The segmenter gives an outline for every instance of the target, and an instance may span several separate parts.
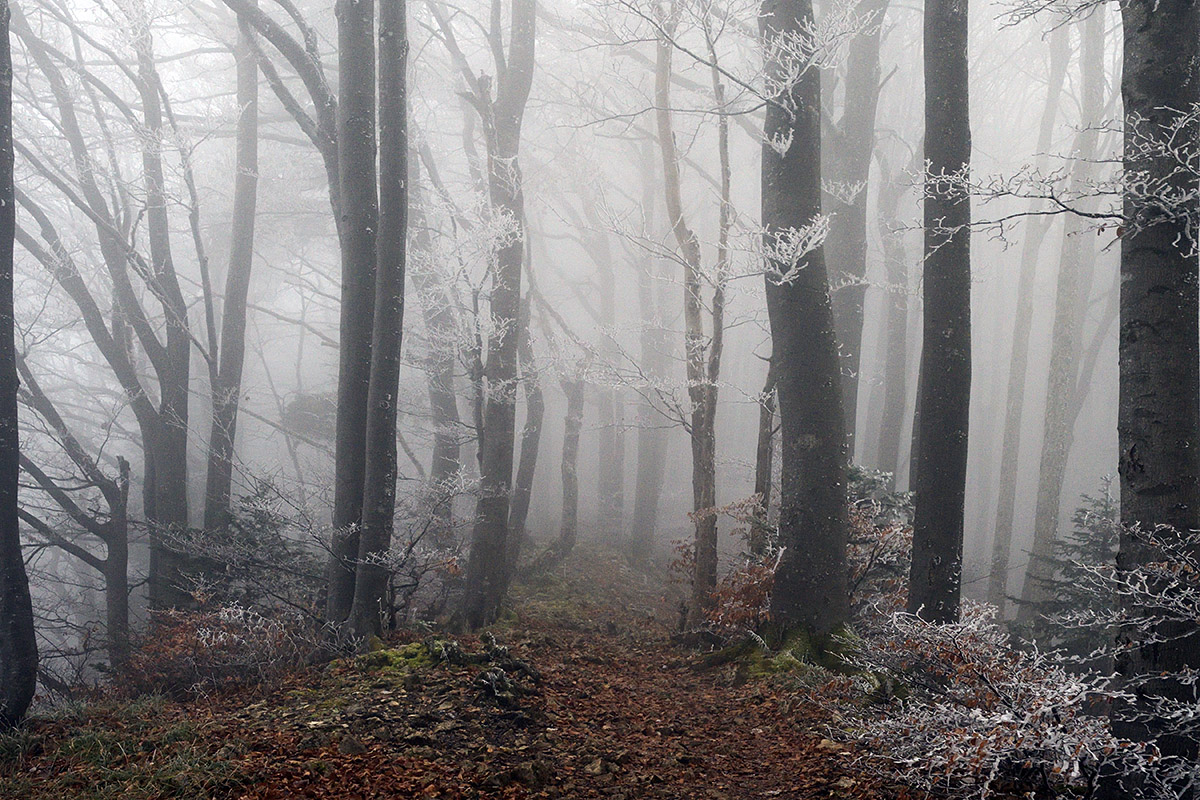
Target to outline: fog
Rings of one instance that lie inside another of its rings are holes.
[[[669,33],[673,52],[669,110],[678,154],[682,215],[700,243],[704,345],[711,353],[714,288],[724,292],[723,350],[715,386],[716,506],[726,506],[754,494],[761,402],[772,349],[763,285],[760,171],[764,106],[756,2],[691,0],[674,5],[668,33],[659,5],[635,0],[544,0],[537,9],[535,68],[520,128],[521,225],[491,210],[485,133],[477,96],[497,92],[497,54],[514,47],[507,3],[408,3],[409,249],[398,412],[399,496],[419,508],[432,472],[436,433],[461,445],[453,530],[444,558],[464,559],[479,477],[476,432],[482,361],[494,333],[489,265],[499,243],[520,243],[529,342],[517,385],[517,463],[534,377],[545,404],[526,527],[532,555],[561,532],[568,388],[584,381],[578,450],[579,538],[618,544],[635,537],[638,476],[661,470],[662,490],[652,522],[654,550],[664,558],[695,529],[684,308],[685,263],[668,218],[655,82],[656,40]],[[106,476],[130,463],[131,585],[135,620],[144,615],[148,569],[145,427],[129,388],[133,380],[160,406],[160,354],[144,343],[185,327],[190,360],[185,420],[165,419],[166,427],[186,430],[186,527],[204,529],[212,405],[212,337],[227,312],[240,104],[234,55],[239,3],[159,0],[24,0],[14,6],[14,114],[19,200],[16,266],[18,350],[73,437]],[[1023,15],[1012,4],[971,3],[970,78],[974,217],[971,298],[972,374],[963,592],[987,600],[1001,483],[1011,475],[1016,490],[1007,594],[1019,598],[1033,541],[1062,253],[1078,248],[1078,299],[1066,315],[1078,331],[1067,361],[1069,447],[1057,511],[1059,530],[1067,529],[1082,494],[1096,494],[1116,471],[1116,233],[1028,197],[1031,175],[1069,176],[1086,129],[1097,131],[1085,180],[1102,188],[1119,150],[1121,36],[1115,7],[1097,7],[1103,34],[1102,116],[1088,119],[1083,84],[1085,16]],[[339,75],[334,4],[278,0],[257,6],[281,34],[253,36],[258,68],[257,199],[233,467],[232,497],[257,496],[288,521],[286,534],[317,553],[331,533],[342,282],[338,231],[312,90],[277,44],[286,36],[335,90]],[[907,489],[921,339],[921,185],[923,126],[921,7],[911,2],[822,1],[816,9],[824,136],[825,212],[835,218],[859,201],[865,214],[866,273],[846,274],[847,248],[826,240],[825,256],[836,295],[865,283],[852,462],[868,469],[895,469],[895,487]],[[82,670],[102,613],[101,579],[70,548],[103,555],[83,518],[103,523],[112,517],[99,488],[64,448],[64,432],[26,396],[21,416],[23,450],[79,513],[28,475],[21,490],[35,602],[48,648]],[[838,182],[859,108],[846,100],[851,54],[879,29],[878,96],[866,184]],[[1015,425],[1009,395],[1023,260],[1032,277],[1026,372],[1016,468],[1002,460],[1006,425]],[[429,398],[441,353],[457,403],[457,422],[437,416]],[[734,562],[746,546],[729,516],[721,516],[720,568]],[[167,263],[177,278],[183,321],[162,303]],[[662,463],[639,464],[639,439],[662,441]],[[87,296],[111,341],[100,345],[79,300]],[[722,203],[721,120],[728,135],[728,206]],[[163,201],[153,197],[147,152],[161,160]],[[104,348],[121,350],[136,374],[121,380]],[[162,103],[162,128],[145,125],[148,97]],[[888,344],[903,341],[904,369],[888,368]],[[1052,81],[1054,48],[1066,59],[1060,87]],[[80,285],[52,268],[70,259]],[[154,78],[137,53],[151,42]],[[903,407],[886,409],[888,390],[902,392]],[[1099,190],[1094,202],[1109,208],[1118,198]]]

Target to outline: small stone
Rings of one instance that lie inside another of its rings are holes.
[[[367,752],[367,748],[365,744],[353,736],[346,736],[339,742],[338,750],[340,754],[349,756],[360,755]]]

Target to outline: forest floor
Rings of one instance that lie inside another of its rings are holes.
[[[482,637],[409,636],[384,650],[294,675],[269,693],[234,693],[177,703],[157,697],[124,703],[107,702],[33,719],[21,734],[0,739],[0,797],[27,800],[189,798],[280,800],[287,798],[725,798],[886,798],[899,796],[854,771],[854,753],[824,736],[826,716],[778,680],[737,680],[731,668],[699,669],[699,654],[670,643],[677,612],[661,581],[630,569],[616,556],[584,549],[555,572],[514,588],[511,613]]]

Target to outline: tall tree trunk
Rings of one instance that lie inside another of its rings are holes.
[[[604,541],[617,542],[624,533],[625,498],[624,493],[624,464],[623,399],[617,387],[601,385],[596,387],[599,405],[598,526],[598,534]],[[608,235],[603,235],[598,245],[604,251],[596,255],[599,296],[599,322],[603,328],[600,348],[607,363],[615,363],[618,357],[612,337],[617,325],[616,274]]]
[[[922,368],[918,388],[921,403],[915,483],[916,503],[908,610],[934,622],[956,621],[959,615],[971,371],[970,297],[970,198],[947,181],[969,169],[971,149],[968,106],[968,0],[927,0],[924,22],[925,94],[925,153],[927,168],[924,208],[925,250]]]
[[[482,117],[488,156],[488,192],[493,214],[506,216],[518,232],[492,252],[492,286],[489,311],[493,325],[483,377],[486,382],[479,447],[481,480],[465,580],[465,591],[461,607],[462,621],[470,628],[480,627],[494,620],[511,579],[508,545],[510,503],[513,475],[518,334],[522,275],[526,235],[522,178],[519,163],[521,125],[533,77],[535,45],[536,0],[513,0],[508,66],[501,72],[494,102],[477,93],[472,101]]]
[[[239,18],[237,42],[234,51],[237,67],[237,99],[239,111],[236,144],[236,172],[230,233],[230,253],[223,304],[218,366],[212,391],[213,407],[206,481],[205,530],[227,526],[229,518],[237,419],[245,354],[245,334],[248,292],[252,268],[258,177],[258,70],[249,24]]]
[[[130,7],[134,49],[137,57],[137,85],[142,105],[142,164],[146,203],[147,236],[151,267],[165,314],[166,347],[163,370],[159,371],[159,427],[150,443],[153,466],[154,515],[147,514],[151,530],[149,597],[151,605],[161,609],[193,605],[194,601],[188,586],[188,573],[202,571],[195,558],[180,551],[174,537],[188,525],[187,471],[188,407],[190,396],[190,362],[192,343],[188,328],[188,310],[174,269],[168,213],[168,201],[162,158],[164,131],[162,103],[147,9],[140,3]]]
[[[1054,568],[1052,561],[1061,508],[1061,495],[1074,435],[1074,427],[1083,398],[1077,396],[1080,361],[1083,354],[1082,329],[1086,314],[1095,256],[1092,237],[1086,235],[1089,225],[1083,218],[1067,217],[1064,226],[1053,325],[1032,552],[1026,568],[1018,617],[1027,621],[1040,612],[1037,606],[1049,597]],[[1070,190],[1075,197],[1086,194],[1094,179],[1099,139],[1098,125],[1102,122],[1104,107],[1105,64],[1104,59],[1104,14],[1099,9],[1088,15],[1081,32],[1081,123],[1073,146],[1074,158]]]
[[[375,236],[379,222],[376,169],[374,0],[337,0],[335,11],[338,25],[339,81],[337,132],[341,209],[341,303],[338,391],[335,442],[335,474],[333,524],[326,613],[328,621],[338,623],[346,620],[352,607],[365,486],[366,440],[377,257]]]
[[[907,399],[908,379],[907,345],[908,341],[909,270],[903,232],[895,229],[899,213],[899,203],[907,188],[895,175],[888,174],[880,188],[879,197],[879,232],[883,245],[883,252],[888,283],[886,302],[884,373],[884,400],[881,415],[879,445],[877,460],[879,469],[891,474],[891,486],[895,490],[900,466],[902,430]]]
[[[391,545],[394,524],[397,471],[397,412],[405,299],[406,236],[408,228],[408,145],[406,72],[408,45],[404,0],[380,0],[378,42],[379,110],[379,228],[376,234],[376,278],[366,430],[362,520],[350,621],[358,636],[381,635],[390,574],[384,562]]]
[[[1126,229],[1121,239],[1118,434],[1122,524],[1128,526],[1169,525],[1182,532],[1200,528],[1200,332],[1194,207],[1169,216],[1127,191],[1125,202]],[[1140,177],[1177,196],[1194,196],[1199,188],[1194,170],[1181,168],[1178,152],[1145,152],[1147,140],[1168,147],[1194,148],[1199,132],[1193,114],[1200,97],[1200,6],[1190,0],[1132,0],[1121,5],[1125,47],[1122,86],[1126,124],[1124,167],[1132,182]],[[1118,661],[1118,671],[1127,676],[1142,676],[1200,667],[1200,637],[1191,629],[1156,632],[1182,638],[1170,643],[1144,645]],[[1117,568],[1122,572],[1158,558],[1128,527],[1121,534]],[[1141,689],[1192,701],[1193,686],[1172,684],[1166,679]],[[1195,742],[1171,736],[1158,742],[1165,753],[1196,758]],[[1136,739],[1164,733],[1118,717],[1113,730]]]
[[[523,301],[518,331],[518,360],[520,372],[520,381],[524,389],[526,404],[526,414],[521,436],[521,444],[509,517],[509,551],[510,569],[515,568],[526,534],[526,525],[538,457],[545,406],[538,367],[530,331],[531,317],[531,293],[527,293]]]
[[[825,251],[835,283],[846,282],[833,293],[835,328],[841,359],[842,391],[849,459],[854,458],[864,304],[866,289],[868,179],[875,141],[875,120],[880,91],[880,48],[883,19],[889,0],[859,0],[854,12],[870,19],[869,27],[850,42],[847,61],[844,111],[832,140],[829,179],[840,186],[832,208],[830,230],[825,243]]]
[[[630,545],[631,559],[635,565],[646,566],[652,550],[663,483],[667,443],[662,418],[648,397],[655,389],[649,385],[637,406],[636,479]],[[661,317],[659,293],[656,289],[655,262],[643,264],[638,273],[638,305],[641,324],[639,335],[639,364],[651,381],[665,381],[668,371],[668,341]],[[653,154],[646,149],[642,155],[642,204],[649,229],[654,236],[655,187],[657,182],[653,172]]]
[[[695,514],[694,571],[692,578],[691,620],[698,623],[712,606],[718,566],[716,503],[716,462],[715,421],[717,390],[714,373],[708,364],[714,356],[719,360],[722,323],[719,314],[723,298],[714,295],[712,342],[708,341],[704,330],[702,297],[702,259],[700,243],[683,216],[681,178],[673,128],[670,95],[673,45],[665,33],[658,37],[655,83],[656,126],[664,173],[664,192],[668,218],[684,264],[683,301],[685,328],[685,362],[691,411],[688,426],[692,457],[693,510]],[[669,26],[673,26],[677,12],[672,8]],[[727,210],[724,203],[721,212],[724,221]],[[724,125],[728,120],[722,115],[720,122]]]
[[[1050,226],[1050,219],[1031,217],[1025,221],[1025,234],[1021,254],[1006,400],[1000,470],[1000,482],[988,585],[988,602],[998,606],[1002,618],[1005,610],[1019,468],[1020,436],[1023,418],[1037,261],[1042,242]],[[1060,25],[1051,35],[1049,77],[1046,100],[1040,124],[1037,157],[1039,168],[1045,165],[1064,84],[1070,53],[1069,27]],[[1031,212],[1041,206],[1036,201],[1031,204]]]
[[[13,179],[14,155],[11,111],[13,76],[9,30],[10,10],[7,0],[0,5],[0,731],[20,723],[32,700],[36,686],[38,657],[30,592],[21,546],[18,514],[19,448],[17,396],[19,385],[16,363],[14,304],[14,275],[15,197]]]
[[[433,441],[429,474],[431,485],[444,487],[459,473],[461,452],[460,439],[460,418],[455,387],[456,342],[458,327],[451,299],[433,261],[432,242],[421,198],[420,160],[415,153],[410,153],[409,164],[412,177],[409,216],[412,235],[410,239],[411,256],[409,263],[417,300],[421,308],[429,348],[424,362],[427,374]],[[453,510],[451,502],[445,502],[438,507],[438,537],[449,535]]]
[[[776,375],[781,429],[781,466],[779,544],[785,548],[776,573],[771,602],[772,616],[787,627],[798,626],[823,635],[844,623],[848,614],[846,544],[847,540],[846,445],[837,348],[829,286],[822,247],[786,255],[788,238],[816,223],[821,212],[820,137],[820,73],[811,66],[767,105],[762,156],[762,218],[766,251],[776,254],[767,265],[766,294]],[[765,0],[760,7],[759,25],[765,54],[777,53],[779,36],[803,40],[812,22],[811,0]],[[787,67],[777,59],[767,58],[766,73],[778,79]]]

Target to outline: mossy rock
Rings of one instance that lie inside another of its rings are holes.
[[[360,669],[366,671],[416,671],[429,669],[436,665],[438,660],[433,654],[432,648],[426,642],[414,642],[399,647],[375,650],[357,657],[354,664]]]

